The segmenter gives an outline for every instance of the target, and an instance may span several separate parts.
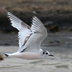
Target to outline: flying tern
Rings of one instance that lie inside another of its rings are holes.
[[[41,44],[42,42],[47,36],[48,35],[47,30],[42,22],[35,16],[33,16],[32,21],[32,25],[30,26],[28,25],[20,19],[14,15],[10,12],[6,11],[9,19],[10,19],[11,23],[11,27],[12,26],[17,29],[18,29],[19,33],[18,31],[19,45],[19,50],[18,48],[17,52],[11,53],[5,53],[5,56],[10,57],[15,57],[25,59],[32,59],[30,60],[35,59],[40,59],[45,57],[46,56],[54,56],[51,54],[50,53],[48,50],[43,51],[43,49],[41,49]]]

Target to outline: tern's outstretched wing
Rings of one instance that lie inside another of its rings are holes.
[[[22,28],[25,28],[30,29],[30,27],[24,22],[14,15],[12,13],[8,12],[7,13],[8,16],[11,21],[11,25],[19,30]]]
[[[34,16],[32,20],[32,26],[30,27],[25,23],[14,15],[12,13],[8,12],[7,13],[7,14],[10,19],[12,24],[11,25],[19,30],[18,37],[19,35],[19,47],[18,51],[21,51],[19,52],[23,51],[27,51],[30,50],[28,51],[32,50],[30,51],[34,50],[33,51],[38,48],[39,50],[39,47],[42,41],[46,38],[47,34],[47,31],[43,24],[38,18]]]
[[[32,29],[32,34],[31,35],[24,46],[20,49],[18,50],[21,51],[35,51],[39,49],[40,47],[41,42],[47,37],[47,30],[44,26],[42,22],[36,17],[34,16],[32,20],[31,31]]]
[[[19,48],[21,48],[26,42],[30,36],[31,34],[30,26],[29,26],[17,17],[11,13],[7,11],[7,14],[11,22],[11,25],[19,30],[18,37],[19,35]]]

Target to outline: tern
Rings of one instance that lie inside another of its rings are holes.
[[[12,26],[17,29],[18,29],[19,33],[18,31],[19,45],[19,50],[18,48],[17,52],[11,53],[5,53],[5,56],[9,57],[13,57],[25,59],[31,60],[36,59],[40,59],[45,57],[46,56],[54,56],[51,54],[50,53],[48,50],[43,51],[45,50],[41,49],[41,44],[42,42],[47,36],[48,35],[47,30],[42,22],[35,16],[33,16],[32,21],[32,22],[31,26],[28,25],[20,19],[11,13],[12,12],[6,11],[7,14],[9,19],[10,19],[11,23],[11,27]]]

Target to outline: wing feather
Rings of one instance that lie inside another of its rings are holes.
[[[14,15],[12,13],[8,12],[7,13],[7,14],[11,22],[11,25],[19,30],[23,27],[25,27],[29,29],[31,28],[24,22]]]
[[[29,37],[31,33],[30,26],[29,26],[24,22],[17,17],[11,13],[7,11],[7,14],[11,22],[11,24],[13,27],[18,29],[19,30],[18,34],[19,42],[19,50],[24,44],[25,46],[25,44]]]
[[[38,31],[40,31],[42,26],[43,27],[45,26],[43,24],[35,15],[32,20],[32,24],[31,29],[33,32]]]
[[[47,36],[47,30],[44,26],[42,22],[36,17],[34,16],[32,20],[32,22],[31,29],[33,33],[32,34],[29,38],[26,43],[19,51],[23,52],[24,51],[38,51],[38,50],[40,47],[41,43]]]
[[[8,16],[10,19],[12,24],[11,25],[19,30],[18,36],[19,38],[19,47],[18,51],[23,52],[21,51],[25,51],[36,50],[38,48],[39,49],[41,42],[45,39],[47,35],[47,31],[42,22],[35,16],[34,16],[32,20],[32,24],[31,27],[29,26],[17,17],[11,13],[9,12],[7,12]]]

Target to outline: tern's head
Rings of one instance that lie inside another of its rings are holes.
[[[46,50],[44,50],[46,51],[42,53],[47,56],[51,56],[54,57],[54,55],[50,54],[50,52]]]

